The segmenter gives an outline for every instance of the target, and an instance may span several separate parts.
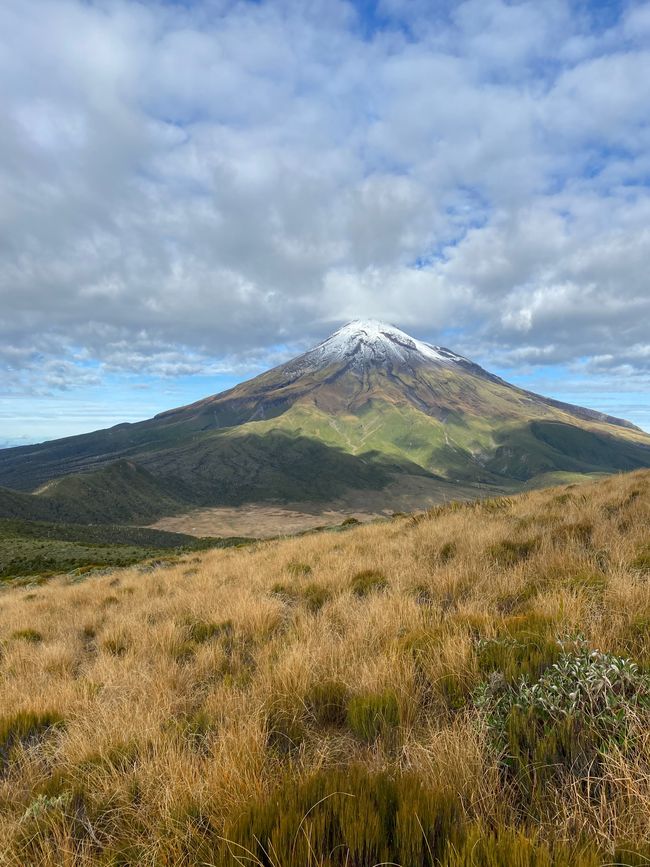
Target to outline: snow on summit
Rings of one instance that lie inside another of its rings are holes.
[[[305,372],[338,363],[347,363],[355,367],[362,367],[371,364],[396,363],[414,364],[426,362],[440,364],[456,363],[465,360],[448,350],[417,340],[394,326],[377,320],[355,320],[343,326],[307,353],[288,366],[292,373]]]

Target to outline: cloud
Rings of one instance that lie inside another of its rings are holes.
[[[634,3],[605,18],[569,1],[434,3],[381,0],[373,14],[343,0],[169,3],[128,0],[5,0],[0,9],[0,96],[4,108],[0,155],[0,358],[8,390],[83,388],[116,371],[169,377],[261,366],[322,336],[326,330],[353,316],[381,316],[434,341],[453,332],[456,349],[507,365],[564,363],[644,377],[648,371],[650,300],[647,279],[650,214],[650,3]]]

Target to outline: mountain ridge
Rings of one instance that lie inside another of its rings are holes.
[[[650,466],[650,437],[628,422],[520,389],[449,349],[425,343],[392,326],[372,320],[348,323],[309,351],[228,390],[139,422],[31,446],[0,450],[0,486],[21,491],[40,500],[52,495],[50,485],[56,479],[91,477],[124,460],[146,476],[115,471],[110,477],[120,521],[133,505],[131,520],[146,520],[179,509],[229,504],[313,500],[324,502],[348,489],[380,489],[396,478],[420,475],[441,483],[509,490],[556,473],[587,475],[631,470]],[[75,481],[61,485],[82,501],[73,509],[84,511],[83,498],[89,499],[88,515],[98,513],[84,487],[101,489],[101,477],[97,485]],[[129,495],[129,480],[152,495]]]

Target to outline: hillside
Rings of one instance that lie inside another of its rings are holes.
[[[275,867],[361,867],[386,862],[412,867],[586,867],[648,864],[650,844],[650,471],[640,471],[595,482],[436,508],[427,513],[349,530],[190,555],[175,565],[144,572],[130,568],[74,584],[64,577],[35,588],[8,588],[0,595],[0,783],[3,865],[263,865]]]
[[[0,485],[35,497],[17,502],[0,491],[0,515],[11,517],[19,505],[36,519],[49,519],[53,509],[78,516],[87,510],[87,521],[151,522],[162,516],[185,513],[197,508],[308,501],[326,504],[351,492],[385,490],[391,498],[401,484],[405,491],[414,488],[413,479],[429,479],[426,500],[411,499],[409,508],[420,508],[433,498],[448,499],[448,485],[459,486],[457,495],[474,496],[487,487],[495,494],[541,484],[565,474],[584,477],[650,467],[650,437],[626,421],[520,390],[447,348],[431,346],[381,322],[356,322],[344,327],[309,352],[228,391],[164,413],[146,421],[46,443],[0,451]]]
[[[235,537],[222,538],[198,538],[189,535],[152,529],[109,524],[93,525],[44,522],[0,518],[0,580],[28,583],[40,583],[49,576],[62,573],[81,574],[103,567],[124,566],[149,560],[158,562],[160,558],[167,560],[188,551],[241,544],[247,540]]]

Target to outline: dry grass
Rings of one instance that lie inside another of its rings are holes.
[[[471,827],[528,827],[511,784],[504,778],[483,719],[472,703],[472,693],[483,678],[476,638],[496,637],[524,623],[543,624],[551,636],[581,631],[593,647],[631,656],[650,667],[650,576],[633,564],[650,543],[650,472],[642,471],[589,485],[534,492],[508,499],[434,509],[424,516],[233,550],[214,550],[150,572],[129,568],[74,584],[63,577],[40,587],[5,589],[0,597],[0,704],[5,728],[21,713],[64,721],[0,747],[0,863],[45,865],[238,863],[234,856],[220,854],[218,839],[255,803],[262,803],[288,780],[295,786],[328,769],[363,766],[368,772],[416,778],[458,803]],[[639,718],[635,750],[609,750],[592,796],[581,778],[552,791],[534,819],[540,842],[572,842],[581,834],[606,856],[620,846],[650,847],[650,749],[646,718]],[[371,733],[361,737],[345,715],[350,700],[358,717],[363,702],[391,708]],[[326,692],[336,709],[320,713],[313,703]],[[359,573],[379,576],[359,593]],[[273,865],[294,864],[279,852]],[[487,859],[455,863],[495,864]]]

